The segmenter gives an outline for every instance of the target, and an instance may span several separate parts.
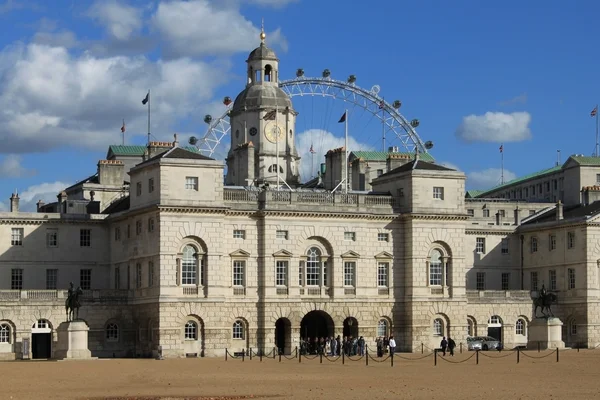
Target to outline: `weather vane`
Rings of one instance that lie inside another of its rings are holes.
[[[261,18],[261,31],[260,35],[261,43],[264,43],[265,41],[266,35],[264,31],[264,18]]]

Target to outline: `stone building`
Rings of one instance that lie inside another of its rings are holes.
[[[566,344],[595,345],[600,342],[597,308],[600,256],[597,221],[596,186],[583,188],[582,201],[563,206],[552,198],[465,197],[465,174],[436,164],[429,155],[369,154],[354,153],[350,160],[355,178],[349,191],[337,190],[345,161],[339,148],[328,152],[323,188],[307,189],[298,185],[298,158],[295,148],[294,111],[291,101],[278,87],[278,59],[262,40],[248,59],[248,85],[233,104],[231,149],[225,164],[176,143],[152,142],[145,146],[110,146],[106,160],[99,160],[96,174],[59,193],[55,204],[38,204],[38,213],[20,212],[18,194],[12,194],[10,212],[0,213],[0,359],[53,358],[59,325],[65,320],[65,290],[72,281],[85,291],[80,316],[90,327],[89,346],[94,357],[156,356],[159,349],[165,357],[222,356],[226,348],[233,352],[249,348],[269,350],[276,346],[288,353],[299,344],[300,338],[323,336],[363,336],[371,347],[376,337],[394,335],[402,352],[437,346],[444,335],[463,342],[468,335],[493,335],[510,347],[527,343],[527,326],[532,317],[532,295],[542,283],[559,294],[560,302],[555,312],[564,322]],[[576,199],[566,185],[564,199]],[[374,174],[361,166],[371,162]],[[586,177],[597,171],[586,165]]]

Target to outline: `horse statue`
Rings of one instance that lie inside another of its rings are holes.
[[[557,302],[557,298],[556,294],[552,293],[545,293],[545,289],[534,301],[535,308],[534,313],[535,318],[538,318],[537,309],[540,308],[543,315],[542,318],[550,316],[555,317],[551,309],[551,305]],[[548,313],[544,312],[546,309]]]
[[[77,320],[78,318],[78,312],[81,305],[80,299],[83,294],[83,290],[79,287],[75,290],[71,281],[68,291],[68,296],[65,302],[65,308],[66,312],[67,322]]]

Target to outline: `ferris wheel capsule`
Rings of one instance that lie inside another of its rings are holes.
[[[191,136],[188,141],[189,144],[193,146],[195,146],[197,144],[198,140],[195,136]]]
[[[402,103],[400,100],[395,100],[392,105],[394,107],[392,108],[399,109],[401,107]]]
[[[352,84],[355,83],[357,79],[355,75],[354,76],[353,74],[348,77],[348,82]]]
[[[302,68],[298,68],[296,72],[296,76],[299,77],[305,76],[304,75],[304,70]]]
[[[413,119],[412,121],[411,119],[410,125],[414,128],[418,127],[420,123],[418,119]]]
[[[207,114],[206,116],[205,114],[204,121],[205,123],[209,124],[211,123],[213,118],[212,117],[211,115]]]
[[[227,96],[225,96],[223,100],[223,104],[226,106],[229,106],[232,102],[232,101],[231,97]]]
[[[329,69],[325,69],[322,74],[323,78],[327,78],[330,77],[331,74]]]

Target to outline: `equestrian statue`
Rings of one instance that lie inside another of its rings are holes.
[[[556,294],[552,293],[547,293],[546,289],[543,284],[538,297],[534,301],[535,308],[534,313],[535,318],[548,318],[549,316],[554,317],[554,315],[551,309],[551,305],[557,302],[557,298]],[[543,315],[542,317],[538,317],[537,312],[537,308],[540,308]],[[547,309],[547,313],[543,311]]]
[[[65,308],[66,312],[67,322],[74,321],[78,319],[78,315],[79,309],[81,305],[80,299],[83,294],[83,290],[79,287],[75,290],[72,282],[70,282],[70,286],[68,290],[68,294],[67,298],[65,302]]]

